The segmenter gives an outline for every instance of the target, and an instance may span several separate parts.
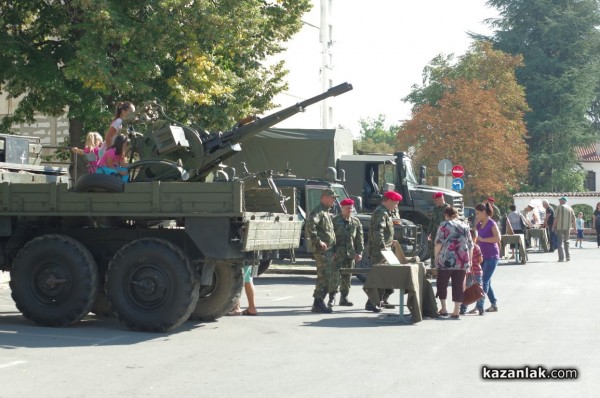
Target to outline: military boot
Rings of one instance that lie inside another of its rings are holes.
[[[335,304],[336,293],[329,293],[329,299],[327,305],[327,307],[333,307]]]
[[[347,292],[346,294],[342,293],[342,295],[340,299],[339,304],[341,306],[353,306],[353,303],[349,301],[347,297],[348,296]]]
[[[381,307],[377,306],[373,306],[370,301],[367,301],[365,306],[365,310],[370,311],[377,313],[381,312],[382,311]]]
[[[315,298],[314,301],[311,311],[311,312],[318,313],[332,313],[332,309],[326,306],[324,301],[320,298]]]

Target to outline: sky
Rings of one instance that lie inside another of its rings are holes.
[[[331,49],[332,53],[333,69],[330,73],[334,85],[347,81],[355,87],[353,91],[333,99],[335,124],[349,128],[356,135],[359,130],[359,119],[376,118],[380,113],[385,116],[387,125],[396,124],[409,118],[411,105],[400,100],[410,93],[412,84],[422,84],[422,70],[439,53],[460,55],[464,54],[472,42],[467,32],[491,34],[490,28],[484,23],[484,19],[497,17],[499,13],[495,9],[487,7],[484,0],[333,0],[332,20],[334,44]],[[320,49],[296,44],[292,41],[284,58],[291,72],[290,79],[304,81],[318,79],[318,72],[303,76],[299,70],[307,68],[307,59]],[[316,7],[306,19],[314,22],[317,15],[319,0],[313,0]],[[302,33],[294,40],[301,41],[302,35],[314,39],[318,33]],[[289,123],[302,123],[301,118]],[[293,92],[295,83],[289,86]],[[309,25],[304,30],[311,30]],[[282,105],[287,101],[279,101]]]

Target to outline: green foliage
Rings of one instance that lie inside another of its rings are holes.
[[[550,191],[583,190],[583,184],[578,172],[575,147],[589,144],[598,138],[598,104],[600,81],[600,3],[596,0],[489,0],[488,4],[500,10],[500,18],[491,22],[496,29],[493,39],[496,48],[510,53],[523,55],[525,66],[516,71],[519,83],[525,87],[528,103],[532,110],[526,117],[530,138],[530,182],[539,190]]]
[[[270,56],[282,50],[282,44],[301,28],[301,17],[310,7],[309,0],[281,0],[268,2],[259,0],[171,0],[167,1],[133,0],[126,2],[115,0],[71,0],[59,1],[37,0],[7,0],[0,3],[0,23],[4,27],[0,32],[0,82],[4,82],[2,89],[11,98],[22,97],[14,114],[3,119],[0,128],[6,132],[14,122],[32,122],[34,112],[60,116],[66,111],[71,122],[71,142],[78,142],[82,131],[106,131],[117,101],[130,100],[136,104],[155,99],[166,106],[168,112],[183,121],[195,122],[210,130],[227,129],[236,121],[252,113],[260,113],[272,107],[272,97],[286,88],[284,64],[266,65],[264,61]]]
[[[385,125],[385,115],[380,115],[375,119],[371,118],[363,119],[359,121],[361,127],[360,132],[360,138],[355,143],[355,152],[372,153],[393,153],[397,151],[398,147],[396,137],[399,127],[394,125],[387,127]]]
[[[587,228],[591,228],[592,224],[592,220],[593,216],[594,208],[588,205],[582,204],[572,205],[576,218],[579,212],[583,212],[583,217],[585,221],[585,227]]]

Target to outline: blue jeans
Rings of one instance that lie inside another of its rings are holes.
[[[495,306],[497,301],[491,285],[491,278],[499,262],[499,258],[492,258],[490,259],[484,259],[482,266],[483,273],[482,284],[483,289],[491,304]],[[480,304],[483,305],[483,302]]]
[[[482,279],[482,275],[477,275],[467,274],[466,277],[466,286],[467,288],[471,286],[475,282],[483,286]],[[479,309],[483,310],[484,302],[484,298],[482,298],[476,302],[476,308]],[[466,312],[467,306],[463,304],[461,304],[460,309],[461,312]]]
[[[114,168],[110,168],[106,166],[101,166],[96,169],[96,174],[103,174],[114,175],[119,177],[126,183],[128,182],[129,176],[127,175],[120,175],[119,172],[122,171],[127,171],[128,169],[124,167],[118,166]]]

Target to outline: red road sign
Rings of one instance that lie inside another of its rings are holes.
[[[459,178],[463,176],[465,171],[463,167],[460,165],[455,165],[452,169],[452,176],[456,178]]]

